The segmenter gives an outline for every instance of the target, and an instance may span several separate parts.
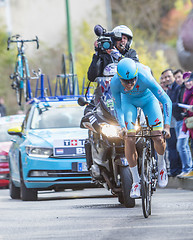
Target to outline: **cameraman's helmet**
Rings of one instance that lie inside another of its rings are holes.
[[[111,31],[115,33],[120,33],[127,36],[128,40],[126,47],[128,49],[130,48],[132,44],[133,34],[131,30],[126,26],[125,25],[121,25],[116,27]]]
[[[120,60],[117,66],[117,73],[119,77],[120,78],[126,80],[130,80],[136,77],[137,77],[138,73],[138,69],[137,65],[134,60],[133,60],[129,58],[122,58],[124,59]]]

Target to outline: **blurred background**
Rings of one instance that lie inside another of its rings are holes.
[[[82,87],[83,79],[87,80],[87,71],[91,61],[94,50],[94,42],[97,38],[93,30],[95,25],[100,24],[109,31],[114,27],[121,24],[127,25],[132,31],[134,36],[132,48],[137,51],[140,61],[151,68],[158,83],[162,71],[168,68],[185,70],[180,63],[177,52],[176,46],[180,29],[184,21],[190,13],[192,9],[192,4],[191,0],[169,0],[165,1],[161,0],[118,0],[80,0],[0,0],[0,97],[4,98],[7,114],[15,114],[19,109],[14,94],[14,90],[11,89],[11,81],[8,76],[14,71],[14,65],[16,58],[16,46],[12,45],[9,51],[7,51],[7,38],[12,35],[19,34],[25,39],[31,39],[38,35],[40,43],[40,47],[37,51],[35,44],[27,44],[25,53],[28,59],[30,68],[36,70],[41,67],[43,73],[50,78],[51,83],[55,83],[57,74],[62,73],[62,59],[65,54],[66,58],[66,63],[67,73],[69,70],[69,33],[71,36],[71,49],[75,65],[75,72],[77,75],[80,89]]]

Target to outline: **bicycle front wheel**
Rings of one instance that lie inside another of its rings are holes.
[[[151,190],[151,173],[152,169],[151,158],[148,148],[144,148],[143,151],[142,159],[141,172],[141,186],[142,200],[142,204],[143,214],[145,218],[148,218],[149,215],[151,215],[151,199],[152,195]]]

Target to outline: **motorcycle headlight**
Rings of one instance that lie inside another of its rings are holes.
[[[100,126],[102,127],[101,128],[102,134],[103,134],[108,137],[119,137],[119,132],[121,128],[118,126],[116,126],[108,124],[104,124]]]
[[[136,132],[140,130],[140,126],[137,124],[136,123],[134,127],[136,131]]]
[[[51,154],[52,156],[53,150],[50,148],[46,148],[36,147],[30,146],[26,146],[26,153],[31,157],[37,157],[46,158],[50,157]]]

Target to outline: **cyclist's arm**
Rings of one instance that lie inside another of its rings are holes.
[[[170,125],[172,113],[172,103],[169,97],[162,88],[153,77],[151,74],[150,77],[149,88],[156,97],[162,104],[163,105],[164,119],[164,124],[166,124]]]
[[[124,119],[124,115],[122,111],[121,104],[121,98],[120,85],[119,87],[120,81],[116,73],[115,75],[112,79],[110,85],[112,95],[114,102],[114,108],[116,113],[116,117],[122,129],[123,128],[125,127]]]

